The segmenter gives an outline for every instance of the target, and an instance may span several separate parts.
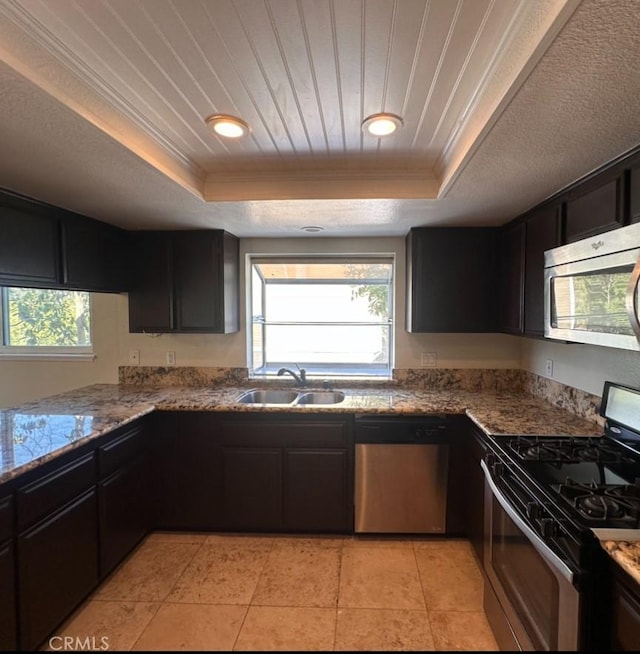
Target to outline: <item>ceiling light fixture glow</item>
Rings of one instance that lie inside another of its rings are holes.
[[[248,123],[234,116],[220,114],[216,114],[206,118],[205,122],[208,128],[220,136],[228,138],[238,138],[246,135],[251,131]]]
[[[304,226],[300,228],[303,231],[310,233],[315,233],[320,232],[324,230],[324,228],[320,226],[310,225],[308,226]]]
[[[403,121],[401,117],[390,113],[379,113],[368,116],[363,122],[362,125],[363,130],[372,135],[378,137],[386,136],[394,132],[403,125]]]

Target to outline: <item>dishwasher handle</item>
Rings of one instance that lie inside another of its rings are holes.
[[[395,425],[391,423],[359,423],[355,431],[355,442],[363,444],[445,444],[449,442],[448,431],[448,425],[444,423],[428,424],[399,423]]]

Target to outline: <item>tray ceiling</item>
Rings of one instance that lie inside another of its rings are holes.
[[[465,172],[478,152],[488,151],[488,139],[545,60],[545,54],[586,3],[567,0],[143,0],[0,0],[0,80],[2,87],[0,138],[17,152],[11,164],[0,164],[0,185],[128,227],[222,226],[242,236],[283,235],[303,222],[326,223],[326,234],[355,233],[370,224],[373,234],[400,234],[413,224],[445,220],[458,209],[456,190],[465,193]],[[235,115],[250,123],[250,135],[230,141],[211,134],[204,122],[214,112]],[[378,139],[362,132],[362,119],[381,110],[401,115],[405,124],[396,134]],[[67,193],[64,203],[43,177],[46,163],[52,180],[60,176]],[[35,149],[18,153],[17,134]],[[183,216],[170,219],[166,212],[182,205]],[[468,223],[481,219],[478,210],[466,213]],[[499,212],[482,218],[486,223],[504,218]],[[96,179],[98,169],[103,172],[106,189]],[[127,199],[138,209],[120,209]],[[480,195],[480,206],[494,202]]]

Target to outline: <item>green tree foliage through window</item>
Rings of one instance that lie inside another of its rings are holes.
[[[17,346],[91,346],[90,313],[90,297],[88,292],[21,288],[4,288],[5,298],[4,302],[6,345]]]

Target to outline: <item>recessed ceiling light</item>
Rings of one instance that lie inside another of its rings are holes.
[[[403,125],[402,118],[394,114],[388,113],[379,113],[368,116],[363,122],[362,125],[363,130],[372,135],[378,137],[387,136]]]
[[[324,228],[320,226],[313,226],[309,225],[311,226],[306,226],[299,228],[303,231],[310,233],[315,233],[323,231]]]
[[[250,132],[250,128],[247,122],[233,116],[220,114],[216,114],[206,118],[205,122],[209,129],[221,136],[228,138],[238,138],[244,136]]]

